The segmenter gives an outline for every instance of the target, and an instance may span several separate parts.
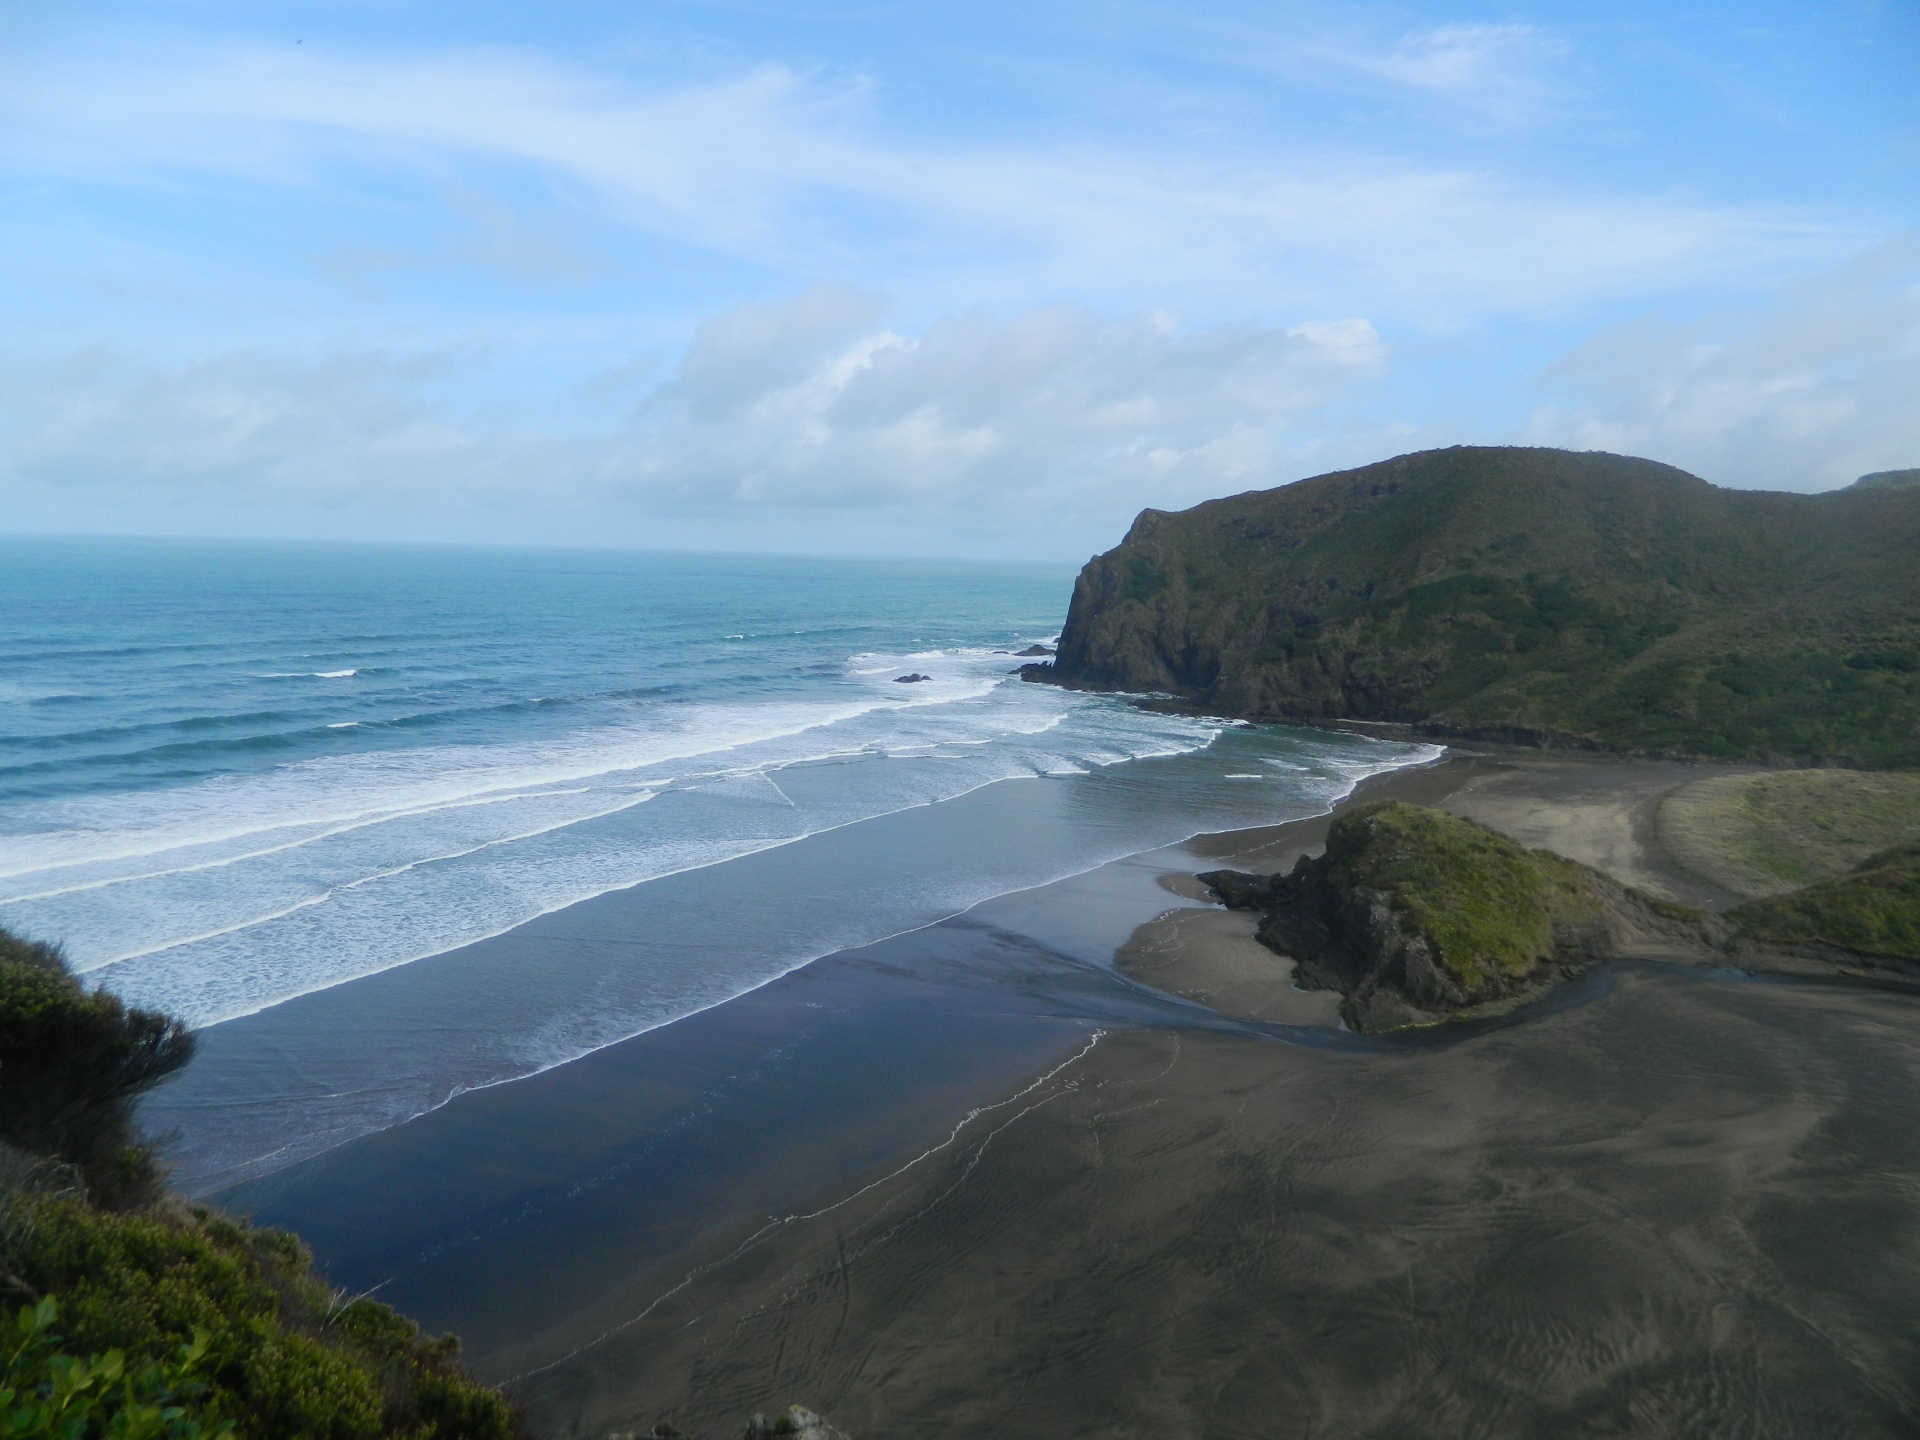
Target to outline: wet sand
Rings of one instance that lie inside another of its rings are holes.
[[[747,1410],[798,1399],[856,1436],[1910,1436],[1919,1406],[1920,1079],[1913,998],[1638,972],[1619,975],[1602,998],[1456,1043],[1333,1053],[1228,1036],[1141,1030],[1107,1035],[1078,1061],[1010,1094],[956,1143],[899,1178],[767,1234],[738,1225],[624,1287],[578,1320],[580,1353],[514,1388],[556,1435],[589,1437],[665,1419],[697,1435],[729,1435]]]
[[[1260,916],[1250,911],[1197,910],[1177,911],[1142,926],[1115,957],[1119,970],[1144,984],[1189,998],[1227,1016],[1291,1025],[1338,1029],[1340,995],[1330,990],[1303,990],[1294,985],[1294,961],[1275,953],[1255,938]]]
[[[1891,1435],[1914,1431],[1920,1302],[1920,999],[1854,988],[1617,966],[1497,1025],[1398,1039],[1339,1033],[1236,917],[1205,903],[1195,869],[1282,869],[1324,840],[1325,818],[1198,839],[983,905],[951,922],[830,958],[729,1004],[528,1081],[488,1091],[226,1195],[227,1203],[303,1231],[337,1279],[465,1335],[478,1372],[506,1383],[546,1434],[597,1437],[666,1420],[699,1437],[737,1434],[746,1415],[802,1401],[855,1435]],[[1526,753],[1478,753],[1368,782],[1353,802],[1392,795],[1455,809],[1689,903],[1720,903],[1648,841],[1660,796],[1705,768]]]

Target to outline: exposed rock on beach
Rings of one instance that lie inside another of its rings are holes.
[[[1264,912],[1257,934],[1263,944],[1294,959],[1297,984],[1342,992],[1342,1016],[1353,1029],[1369,1033],[1505,1011],[1606,960],[1628,956],[1705,962],[1717,956],[1725,940],[1725,926],[1710,916],[1636,892],[1597,870],[1543,850],[1529,850],[1491,829],[1443,812],[1395,801],[1350,811],[1331,826],[1322,857],[1301,857],[1289,874],[1268,876],[1217,870],[1199,875],[1229,907]]]

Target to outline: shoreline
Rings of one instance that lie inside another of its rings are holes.
[[[960,916],[813,962],[754,991],[542,1075],[458,1098],[436,1112],[224,1193],[223,1204],[299,1230],[347,1288],[373,1287],[431,1327],[462,1332],[476,1373],[504,1382],[551,1433],[584,1437],[666,1421],[700,1436],[733,1429],[742,1415],[801,1400],[853,1433],[1001,1433],[983,1399],[1002,1384],[986,1334],[1021,1332],[1022,1274],[1077,1288],[1057,1226],[1059,1165],[1094,1143],[1102,1174],[1179,1232],[1178,1209],[1232,1192],[1211,1150],[1168,1172],[1155,1159],[1239,1124],[1220,1106],[1279,1083],[1317,1115],[1360,1073],[1383,1087],[1358,1118],[1387,1169],[1445,1166],[1404,1133],[1395,1105],[1466,1105],[1475,1131],[1488,1125],[1487,1054],[1516,1050],[1535,1071],[1566,1050],[1543,1042],[1556,1029],[1617,1032],[1617,1007],[1677,995],[1708,1029],[1739,1033],[1741,1008],[1792,1006],[1786,990],[1635,971],[1589,978],[1562,1001],[1499,1031],[1384,1044],[1339,1032],[1319,996],[1293,990],[1277,956],[1258,974],[1249,917],[1211,905],[1192,873],[1208,868],[1280,869],[1319,844],[1337,813],[1378,799],[1433,804],[1625,867],[1677,899],[1713,899],[1660,853],[1648,818],[1666,791],[1726,767],[1485,747],[1367,778],[1322,816],[1195,836],[976,905]],[[968,1303],[951,1342],[938,1327],[889,1361],[907,1380],[849,1364],[944,1314],[919,1295],[957,1284],[976,1260],[1014,1291]],[[1047,1239],[1019,1229],[947,1239],[907,1261],[915,1216],[1013,1204]],[[1124,1091],[1159,1138],[1123,1162],[1098,1138],[1123,1121],[1098,1098]],[[1443,1075],[1428,1098],[1393,1081],[1414,1062],[1476,1076],[1464,1093]],[[1871,1003],[1817,987],[1809,1004],[1857,1027]],[[1073,1262],[1096,1272],[1149,1242],[1138,1238]],[[834,1260],[833,1234],[861,1236],[857,1253]],[[1108,1300],[1122,1309],[1143,1303],[1123,1284]],[[1230,1231],[1250,1214],[1235,1200],[1223,1211]],[[943,1406],[965,1401],[972,1419],[954,1425]],[[1131,1331],[1108,1337],[1122,1351],[1144,1339]],[[1462,1122],[1432,1116],[1436,1136]],[[1307,1143],[1271,1133],[1260,1145]],[[1241,1354],[1244,1340],[1205,1342]]]
[[[452,1095],[531,1076],[722,1004],[822,959],[916,929],[1037,885],[1200,833],[1315,807],[1365,769],[1433,754],[1307,731],[1232,732],[1199,749],[1148,755],[1123,765],[1008,778],[933,802],[890,806],[882,814],[584,900],[500,934],[203,1031],[198,1061],[184,1077],[142,1103],[151,1127],[180,1137],[171,1148],[183,1190],[207,1194],[436,1110]],[[797,768],[783,777],[784,791],[757,785],[711,802],[740,806],[741,824],[786,823],[789,791],[818,806],[894,784],[883,757]],[[1271,784],[1238,783],[1234,771],[1268,769]]]
[[[1901,1324],[1920,1288],[1907,1257],[1911,1222],[1874,1198],[1920,1184],[1912,1094],[1887,1095],[1884,1081],[1912,1069],[1914,998],[1621,973],[1604,994],[1497,1034],[1440,1046],[1332,1052],[1171,1028],[1111,1032],[1067,1066],[1005,1091],[984,1125],[916,1168],[820,1198],[796,1223],[725,1226],[584,1315],[559,1363],[509,1387],[553,1433],[580,1438],[665,1423],[697,1437],[727,1434],[744,1411],[798,1400],[853,1434],[1320,1434],[1744,1434],[1760,1416],[1769,1436],[1907,1435],[1920,1406],[1914,1337]]]
[[[605,1244],[633,1267],[675,1251],[733,1212],[777,1208],[878,1165],[909,1141],[1076,1048],[1096,1026],[1234,1025],[1170,991],[1141,985],[1111,963],[1137,929],[1169,911],[1216,909],[1197,887],[1177,881],[1234,854],[1324,829],[1332,813],[1272,825],[1197,833],[1182,841],[1133,852],[1058,880],[1005,892],[933,923],[814,959],[754,988],[551,1068],[457,1094],[436,1108],[275,1169],[209,1190],[214,1204],[300,1233],[338,1283],[356,1291],[373,1287],[427,1325],[461,1333],[480,1373],[501,1374],[488,1357],[532,1325],[557,1324],[604,1286]],[[1364,777],[1335,809],[1369,798],[1431,792],[1443,758]],[[595,1199],[643,1174],[663,1174],[685,1194],[654,1194],[626,1213]],[[496,1304],[497,1284],[468,1278],[479,1254],[541,1300],[526,1308]],[[767,1133],[804,1110],[786,1086],[823,1111],[805,1142]],[[884,1069],[897,1094],[864,1093],[867,1076]],[[904,1057],[884,1033],[913,1034],[920,1050]],[[485,1144],[506,1152],[499,1162],[474,1155]],[[761,1163],[750,1156],[771,1146],[781,1157]]]
[[[1920,1102],[1889,1077],[1920,1072],[1920,1057],[1886,1007],[1920,1021],[1920,997],[1628,966],[1587,977],[1516,1023],[1381,1043],[1331,1033],[1309,1016],[1219,1006],[1192,958],[1238,939],[1207,927],[1233,913],[1189,902],[1145,923],[1120,948],[1118,969],[1194,1008],[1097,1032],[950,1125],[784,1210],[714,1222],[695,1244],[622,1278],[566,1322],[489,1357],[536,1418],[569,1437],[667,1423],[694,1435],[721,1435],[747,1411],[800,1401],[851,1433],[980,1435],[1041,1434],[1154,1432],[1265,1435],[1280,1416],[1320,1433],[1582,1433],[1635,1414],[1640,1432],[1734,1433],[1764,1413],[1772,1435],[1902,1434],[1920,1408],[1920,1344],[1887,1328],[1920,1297],[1920,1275],[1884,1263],[1904,1248],[1909,1223],[1862,1198],[1886,1186],[1920,1195]],[[1660,850],[1647,817],[1671,788],[1727,767],[1488,749],[1369,779],[1326,816],[1197,837],[1131,861],[1279,869],[1319,842],[1335,813],[1377,799],[1401,798],[1531,830],[1673,891],[1714,898]],[[1143,966],[1142,943],[1167,926],[1197,928],[1181,964]],[[1778,1332],[1774,1304],[1831,1318],[1823,1337]],[[1195,900],[1174,867],[1154,879],[1173,900]],[[1728,1377],[1723,1356],[1761,1353],[1767,1364]],[[1802,1163],[1812,1113],[1826,1151]]]

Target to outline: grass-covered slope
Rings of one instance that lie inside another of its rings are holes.
[[[1661,843],[1680,864],[1736,895],[1755,899],[1840,877],[1875,853],[1920,839],[1920,773],[1817,769],[1716,776],[1688,784],[1663,799],[1657,816]]]
[[[1778,944],[1820,944],[1868,956],[1920,962],[1920,843],[1904,845],[1867,858],[1848,874],[1781,895],[1749,903],[1729,913],[1728,918],[1745,933],[1760,941]]]
[[[1600,917],[1614,890],[1599,873],[1547,851],[1526,849],[1498,832],[1441,811],[1395,802],[1357,810],[1339,820],[1330,831],[1320,879],[1337,896],[1352,930],[1385,929],[1370,912],[1381,898],[1391,910],[1400,943],[1419,942],[1438,970],[1468,1004],[1496,997],[1524,980],[1554,953],[1556,933]]]
[[[458,1371],[451,1338],[431,1339],[383,1304],[336,1295],[311,1274],[307,1255],[292,1236],[242,1225],[166,1196],[153,1158],[132,1133],[131,1099],[188,1061],[192,1039],[175,1021],[85,988],[69,974],[57,950],[0,932],[0,1437],[192,1440],[225,1432],[244,1440],[507,1440],[520,1429],[505,1399]]]
[[[1897,470],[1877,472],[1861,476],[1855,483],[1855,488],[1878,489],[1891,489],[1920,487],[1920,467]]]
[[[1695,756],[1797,758],[1871,766],[1920,766],[1920,488],[1879,483],[1816,496],[1723,490],[1669,466],[1625,457],[1539,449],[1455,447],[1207,503],[1179,513],[1143,512],[1120,547],[1089,562],[1079,578],[1051,677],[1072,685],[1176,693],[1230,714],[1280,719],[1356,718],[1424,724],[1459,733]]]

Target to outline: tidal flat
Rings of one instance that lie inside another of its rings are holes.
[[[482,1092],[226,1195],[227,1203],[303,1232],[335,1276],[467,1337],[469,1362],[511,1392],[548,1434],[587,1437],[667,1423],[695,1436],[732,1434],[744,1415],[801,1401],[853,1434],[1030,1435],[1907,1435],[1919,1410],[1920,998],[1896,988],[1615,964],[1500,1022],[1371,1039],[1342,1033],[1278,972],[1240,974],[1239,1004],[1221,995],[1221,966],[1258,967],[1234,916],[1208,904],[1189,876],[1222,864],[1272,871],[1320,844],[1323,818],[1187,841],[977,906],[958,919],[828,958],[750,995],[531,1080]],[[1389,797],[1445,806],[1695,906],[1733,903],[1659,846],[1660,800],[1718,767],[1488,750],[1368,781],[1347,804]]]

